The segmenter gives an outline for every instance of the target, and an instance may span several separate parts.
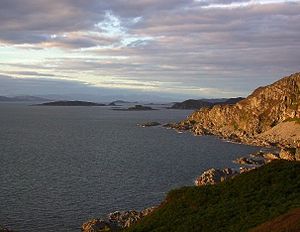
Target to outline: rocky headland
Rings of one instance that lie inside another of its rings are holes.
[[[246,177],[235,178],[249,172],[263,166],[267,166],[266,170],[273,166],[281,165],[281,163],[268,166],[273,160],[279,160],[300,161],[300,73],[296,73],[265,87],[260,87],[245,99],[240,100],[229,104],[219,104],[203,106],[198,110],[191,114],[187,119],[175,124],[171,123],[162,126],[180,131],[190,131],[196,135],[214,135],[227,140],[236,142],[275,148],[270,150],[261,151],[245,157],[241,157],[233,161],[240,166],[239,170],[229,168],[219,169],[212,168],[202,173],[195,181],[195,186],[200,186],[215,185],[230,179],[238,179],[237,182]],[[103,231],[119,231],[117,229],[128,228],[135,224],[142,218],[147,215],[140,212],[132,211],[109,214],[117,216],[110,216],[105,220],[95,219],[83,224],[82,231],[86,232]],[[175,202],[179,200],[176,198],[171,201],[168,199],[162,203],[162,209],[168,211],[168,208],[164,209],[171,202]],[[93,230],[95,224],[102,229]],[[150,213],[156,212],[155,208],[151,208]],[[195,205],[191,205],[191,210],[195,210]],[[158,217],[153,223],[154,224],[161,219]],[[165,227],[172,227],[168,222]],[[242,181],[238,186],[244,184]],[[262,185],[267,190],[266,185]],[[260,176],[254,173],[252,175]],[[196,201],[193,198],[191,202]],[[180,214],[179,211],[174,214]],[[274,171],[278,170],[274,167]],[[159,207],[156,211],[160,211]],[[289,168],[285,170],[288,172]]]
[[[295,156],[300,145],[300,73],[295,73],[272,84],[264,87],[259,87],[250,95],[245,99],[238,102],[232,105],[216,105],[212,107],[201,108],[193,113],[185,120],[173,125],[173,128],[180,130],[188,130],[192,132],[196,135],[215,135],[225,139],[253,145],[268,146],[275,146],[285,148],[291,148],[294,152]]]

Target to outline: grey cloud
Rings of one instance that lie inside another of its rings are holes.
[[[80,59],[60,57],[54,60],[49,59],[44,62],[55,68],[51,71],[64,73],[71,72],[91,73],[95,76],[107,77],[106,84],[112,84],[116,83],[109,80],[109,75],[118,78],[129,84],[131,80],[140,81],[131,85],[143,86],[151,82],[160,82],[162,87],[178,88],[182,86],[194,88],[195,86],[229,90],[246,93],[251,89],[270,82],[282,76],[299,70],[300,26],[300,3],[259,4],[248,7],[229,9],[212,8],[206,9],[201,8],[210,4],[228,4],[248,1],[216,0],[209,1],[177,0],[143,0],[139,1],[117,0],[108,1],[60,0],[3,0],[0,4],[0,41],[12,44],[28,43],[34,46],[42,48],[47,46],[69,49],[90,48],[99,46],[108,47],[86,51],[85,54],[95,56],[95,59]],[[95,24],[103,20],[108,11],[120,20],[120,23],[128,37],[137,37],[126,45],[122,44],[122,36],[105,36],[100,28],[95,28]],[[115,56],[121,59],[106,58],[102,59],[96,59],[102,56]],[[148,41],[140,38],[144,37],[153,39]],[[141,17],[138,21],[134,22],[135,17]],[[63,33],[68,33],[68,37],[63,37]],[[94,30],[95,34],[87,33]],[[55,33],[57,37],[51,38]]]

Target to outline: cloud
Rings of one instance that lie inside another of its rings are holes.
[[[0,53],[7,55],[0,57],[0,66],[2,73],[15,74],[30,77],[30,73],[43,74],[62,79],[77,80],[93,85],[135,90],[161,91],[188,94],[192,88],[194,94],[209,94],[220,95],[234,92],[245,95],[258,85],[266,84],[282,76],[299,70],[300,26],[300,1],[294,0],[208,0],[145,0],[135,1],[131,0],[91,1],[79,0],[2,0],[0,4]],[[40,49],[35,54],[33,49]],[[40,78],[48,77],[40,74]],[[208,89],[214,91],[202,91]]]

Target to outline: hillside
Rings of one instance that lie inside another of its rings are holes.
[[[244,99],[245,98],[239,97],[235,98],[231,98],[225,99],[227,98],[219,99],[201,99],[199,100],[189,99],[185,101],[176,103],[172,105],[171,109],[199,109],[205,107],[211,107],[215,105],[232,104],[234,104]]]
[[[151,232],[163,232],[167,231],[178,232],[191,232],[195,231],[212,232],[240,232],[247,231],[281,215],[286,213],[292,209],[300,207],[300,163],[279,160],[273,162],[258,169],[240,175],[230,180],[217,185],[213,185],[201,187],[185,187],[171,191],[158,209],[134,226],[129,228],[126,232],[140,232],[144,231]]]
[[[33,96],[29,96],[23,95],[25,96],[18,96],[12,97],[0,96],[0,102],[40,102],[49,101],[49,99]]]
[[[300,73],[297,73],[284,78],[270,85],[256,89],[252,94],[245,99],[238,102],[232,105],[216,105],[211,108],[203,108],[190,115],[187,120],[182,121],[178,126],[179,128],[190,129],[197,135],[206,134],[214,134],[226,138],[233,139],[247,143],[265,144],[266,141],[260,141],[258,135],[267,131],[279,124],[289,120],[297,120],[300,116]],[[296,147],[300,145],[300,141],[298,139],[288,146]],[[286,146],[286,144],[279,144],[284,141],[274,141],[276,144]]]
[[[170,109],[199,109],[203,107],[208,107],[213,106],[213,103],[208,102],[201,100],[188,99],[188,100],[181,102],[176,103],[170,107],[172,108]]]

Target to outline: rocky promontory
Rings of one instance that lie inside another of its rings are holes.
[[[206,107],[194,112],[185,120],[173,127],[180,130],[190,130],[196,135],[201,135],[212,134],[227,139],[250,144],[268,146],[273,146],[295,148],[300,147],[300,73],[296,73],[265,87],[260,87],[245,99],[238,102],[232,105],[216,105],[212,107]]]
[[[223,170],[212,168],[202,173],[195,181],[195,185],[198,186],[209,185],[213,185],[224,181],[228,179],[232,178],[237,175],[238,175],[238,172],[232,169],[228,168],[223,169]]]

